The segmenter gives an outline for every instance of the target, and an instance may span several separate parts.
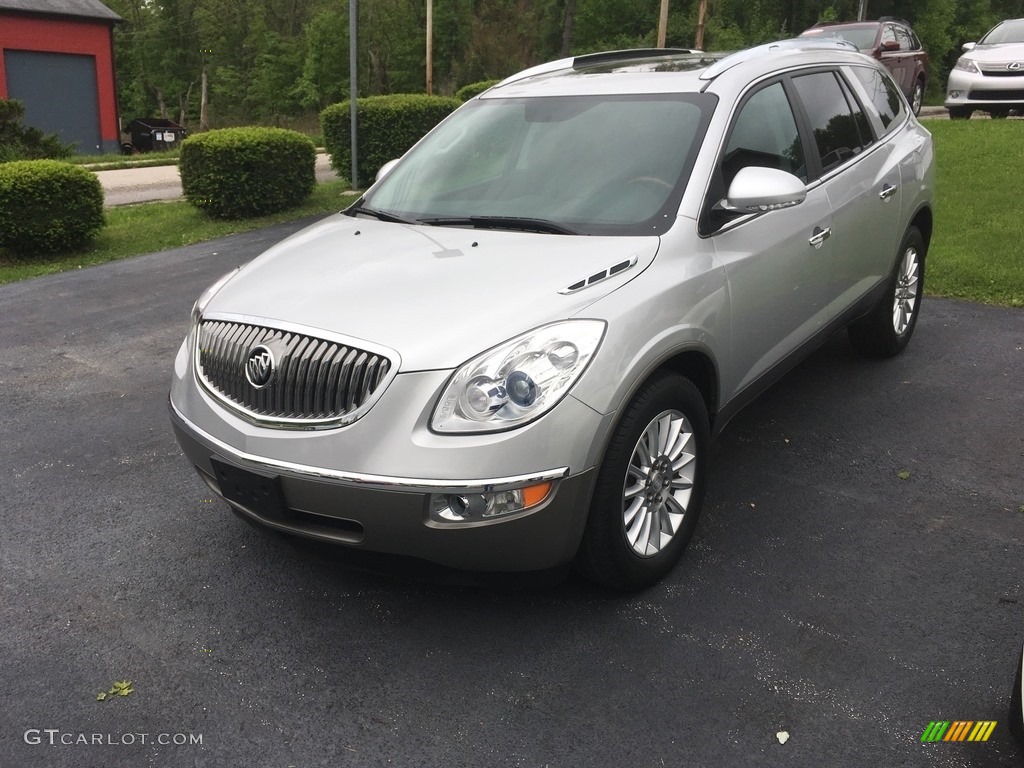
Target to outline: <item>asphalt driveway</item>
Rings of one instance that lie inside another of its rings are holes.
[[[213,500],[177,450],[165,410],[170,371],[194,299],[206,284],[294,229],[288,226],[0,287],[0,655],[0,764],[15,766],[729,766],[1014,766],[1024,755],[1008,736],[1004,715],[1017,651],[1024,635],[1024,311],[927,299],[914,339],[904,356],[881,363],[857,359],[842,336],[833,340],[734,421],[714,448],[714,469],[704,517],[685,560],[665,582],[637,596],[610,596],[572,579],[552,586],[505,583],[466,587],[447,575],[371,574],[260,535]],[[921,734],[932,720],[998,720],[988,742],[921,744]],[[97,694],[130,679],[133,693],[97,702]]]

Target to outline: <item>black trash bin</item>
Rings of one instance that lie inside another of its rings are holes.
[[[129,122],[128,131],[134,151],[140,152],[159,151],[176,148],[188,133],[185,128],[172,120],[159,118],[139,118]]]

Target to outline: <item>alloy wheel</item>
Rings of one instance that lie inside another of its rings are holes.
[[[917,248],[911,247],[905,251],[897,276],[893,308],[893,326],[897,336],[901,335],[906,332],[912,321],[917,307],[920,270],[920,263]]]
[[[687,512],[694,485],[697,468],[696,441],[692,425],[685,415],[677,410],[667,410],[652,419],[636,443],[627,470],[624,486],[622,520],[627,541],[635,554],[645,557],[652,557],[668,546],[679,529]]]

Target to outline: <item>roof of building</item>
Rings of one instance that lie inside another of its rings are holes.
[[[121,17],[97,0],[0,0],[0,12],[9,11],[20,13],[93,19],[97,19],[112,22],[122,21]]]

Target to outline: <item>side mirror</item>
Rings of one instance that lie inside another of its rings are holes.
[[[880,47],[880,51],[884,53],[897,51],[900,49],[900,45],[898,41],[884,41]]]
[[[971,50],[978,44],[975,42],[967,42],[962,45],[962,50],[966,52]]]
[[[392,159],[380,167],[375,177],[375,182],[382,179],[396,166],[400,159]]]
[[[777,169],[753,166],[742,169],[737,173],[729,187],[726,199],[719,203],[719,207],[729,211],[743,213],[757,213],[791,207],[802,203],[806,197],[806,189],[803,181],[791,174]]]

